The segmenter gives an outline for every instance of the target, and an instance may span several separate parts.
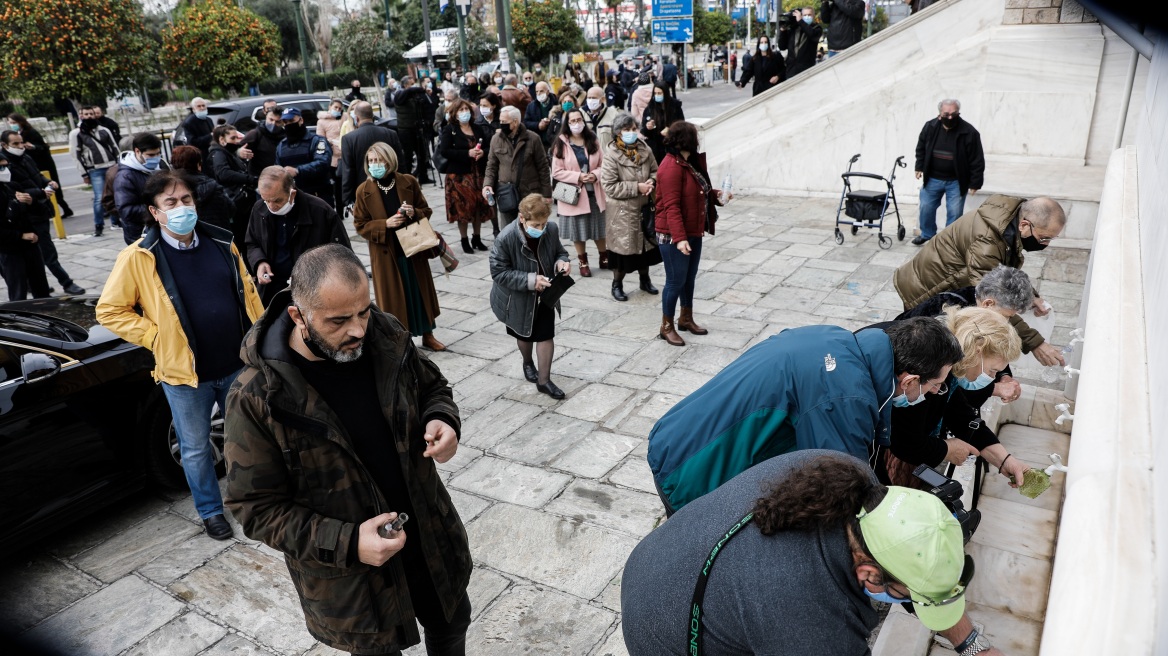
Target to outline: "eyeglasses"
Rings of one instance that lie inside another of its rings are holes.
[[[917,599],[912,600],[914,604],[927,607],[937,607],[949,605],[963,598],[966,590],[974,575],[974,560],[967,553],[964,558],[964,566],[957,585],[950,591],[949,596],[942,599],[936,599],[918,592],[913,591]]]
[[[1042,244],[1049,245],[1056,236],[1044,237],[1039,236],[1033,223],[1027,219],[1022,219],[1030,228],[1032,237]]]
[[[945,113],[944,112],[940,114],[941,118],[956,118],[960,116],[960,112],[957,112]]]

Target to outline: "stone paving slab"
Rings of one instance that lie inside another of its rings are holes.
[[[436,334],[451,347],[447,353],[427,353],[451,383],[462,412],[462,443],[456,457],[438,468],[470,536],[476,566],[469,589],[474,612],[468,652],[491,656],[520,654],[625,655],[619,622],[621,569],[632,546],[663,516],[646,460],[648,434],[657,418],[748,348],[786,328],[829,322],[853,329],[894,316],[903,308],[891,284],[892,272],[917,251],[906,241],[883,251],[866,231],[836,246],[832,233],[835,199],[738,198],[723,210],[717,236],[705,239],[694,307],[697,322],[711,331],[705,337],[682,334],[688,346],[675,348],[656,338],[661,318],[660,299],[626,283],[629,301],[620,304],[610,297],[611,273],[596,267],[563,298],[551,375],[569,398],[555,402],[524,380],[516,346],[489,308],[490,279],[485,254],[459,255],[462,265],[450,276],[435,274],[441,313]],[[72,654],[270,654],[274,656],[337,656],[342,653],[316,643],[306,632],[299,604],[279,552],[244,537],[233,517],[236,539],[219,543],[204,536],[189,495],[149,492],[130,499],[13,559],[0,572],[0,621],[35,638],[54,638]],[[1028,255],[1024,268],[1056,309],[1052,343],[1060,347],[1076,322],[1088,252],[1056,248]],[[122,244],[120,232],[99,239],[78,234],[56,244],[63,262],[89,291],[97,294]],[[454,244],[457,227],[446,222],[438,190],[424,188],[436,208],[434,225]],[[1016,368],[1025,382],[1040,383],[1038,368],[1027,355]],[[355,251],[368,263],[367,243],[355,238]],[[650,271],[657,287],[665,282],[660,264]],[[416,645],[405,656],[423,656],[425,649]]]

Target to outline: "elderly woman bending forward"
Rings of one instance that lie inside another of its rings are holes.
[[[489,256],[490,270],[493,282],[490,299],[494,315],[507,326],[507,333],[516,339],[523,362],[524,377],[537,385],[537,389],[555,399],[564,399],[564,393],[550,379],[550,368],[554,351],[554,312],[560,309],[558,301],[552,306],[540,301],[540,293],[551,285],[551,279],[558,273],[566,275],[570,272],[569,258],[560,241],[557,224],[547,222],[550,211],[540,194],[530,194],[519,204],[518,221],[508,224],[493,243]],[[538,369],[533,359],[533,346],[538,358]]]
[[[662,261],[660,252],[655,242],[648,240],[641,221],[652,208],[658,166],[650,148],[640,136],[637,123],[631,115],[623,113],[617,116],[613,124],[614,139],[607,147],[599,181],[608,199],[606,210],[607,258],[613,274],[612,297],[618,301],[628,301],[623,288],[623,279],[627,272],[638,271],[640,276],[640,289],[650,294],[658,293],[649,278],[649,267]]]
[[[371,145],[365,157],[365,169],[369,178],[356,189],[353,211],[355,229],[371,244],[369,249],[376,301],[379,308],[397,318],[413,336],[422,336],[422,346],[435,351],[445,350],[445,346],[434,337],[433,332],[440,309],[427,257],[421,253],[407,258],[397,238],[397,230],[406,225],[431,216],[432,212],[421,192],[419,184],[413,176],[397,172],[398,162],[394,150],[383,141]]]

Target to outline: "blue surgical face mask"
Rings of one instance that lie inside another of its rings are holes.
[[[769,44],[764,42],[759,44],[758,47],[760,51],[765,52],[769,50]]]
[[[564,112],[570,111],[574,108],[574,104],[570,101],[565,101],[561,103],[561,107]]]
[[[663,95],[655,95],[653,98],[654,102],[659,103],[663,103],[665,99]]]
[[[460,123],[469,123],[471,119],[472,114],[469,110],[464,110],[457,113],[457,117]]]
[[[981,372],[973,382],[962,376],[955,377],[955,384],[963,389],[972,391],[982,389],[994,382],[994,378],[985,373],[984,368],[984,358],[980,366]]]
[[[525,225],[525,231],[527,235],[534,239],[540,238],[545,231],[544,229],[536,229]]]
[[[813,17],[811,16],[803,16],[802,19],[806,24],[811,24],[813,21]]]
[[[161,160],[160,156],[144,158],[143,166],[148,170],[157,170],[160,164]]]
[[[334,119],[338,119],[342,117],[343,112],[340,110],[330,110],[330,114]]]
[[[379,163],[369,164],[369,172],[374,178],[379,179],[383,178],[386,175],[387,171],[386,165]]]
[[[167,221],[165,227],[171,232],[178,235],[186,235],[191,233],[194,229],[198,218],[196,208],[192,206],[184,206],[186,205],[173,208],[166,211]]]
[[[863,589],[865,594],[872,599],[889,604],[902,604],[910,599],[903,599],[893,596],[885,590],[884,592],[874,593],[864,587]]]
[[[208,115],[208,111],[204,110],[200,111],[195,111],[194,113],[197,118],[201,119],[205,119]]]
[[[637,140],[638,136],[636,132],[621,132],[621,138],[622,142],[627,145],[633,145]]]
[[[916,405],[922,402],[925,398],[925,393],[923,392],[923,388],[918,379],[918,385],[920,388],[920,395],[914,400],[909,400],[906,393],[893,397],[891,401],[894,407],[899,407],[903,408]]]

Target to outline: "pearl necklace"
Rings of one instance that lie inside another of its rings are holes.
[[[381,180],[374,179],[375,183],[379,189],[383,192],[388,192],[394,188],[396,184],[396,176],[393,176],[388,186],[383,186],[380,181]]]

